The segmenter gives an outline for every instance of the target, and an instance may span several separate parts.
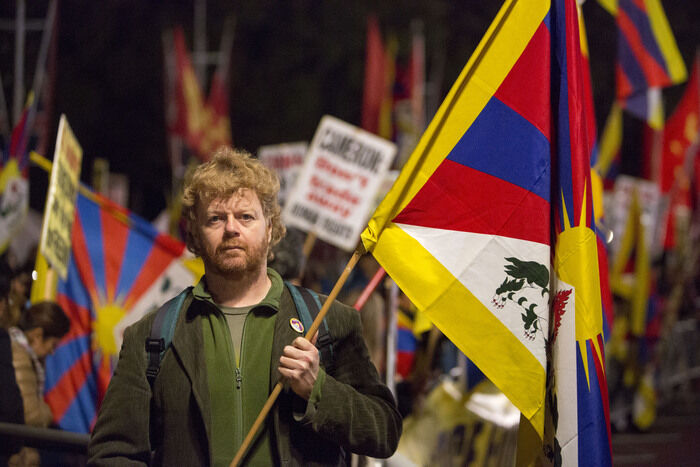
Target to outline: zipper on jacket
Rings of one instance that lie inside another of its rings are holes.
[[[234,391],[236,403],[236,411],[235,418],[238,429],[236,432],[238,434],[238,438],[235,445],[240,446],[242,443],[245,435],[244,430],[244,424],[242,396],[242,373],[241,369],[243,366],[243,358],[245,343],[245,332],[247,320],[247,315],[244,322],[241,340],[239,360],[236,366],[235,372],[236,386],[236,390]]]
[[[240,390],[241,389],[242,377],[240,368],[237,367],[235,370],[236,387]]]

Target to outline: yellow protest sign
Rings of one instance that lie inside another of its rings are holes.
[[[75,203],[79,184],[82,156],[82,150],[63,114],[60,119],[53,165],[50,178],[40,243],[40,251],[61,278],[65,278],[71,251],[71,234],[74,217]]]

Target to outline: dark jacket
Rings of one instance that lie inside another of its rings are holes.
[[[162,360],[159,374],[151,391],[146,376],[147,359],[144,340],[150,332],[154,314],[150,314],[126,330],[118,364],[99,413],[89,447],[89,465],[141,465],[151,463],[158,465],[211,465],[209,443],[211,410],[203,348],[201,307],[209,305],[199,300],[187,300],[177,322],[171,347]],[[376,457],[388,457],[396,450],[401,431],[401,420],[390,392],[379,380],[376,370],[369,360],[368,353],[362,337],[359,313],[336,301],[326,317],[333,342],[333,364],[322,383],[320,400],[316,405],[307,407],[304,417],[298,417],[298,408],[307,404],[290,390],[283,390],[267,419],[271,426],[272,443],[276,448],[276,463],[283,465],[341,465],[350,462],[346,451]],[[278,364],[284,346],[291,343],[297,335],[288,322],[297,315],[290,292],[284,287],[277,312],[270,366],[270,391],[279,379]]]
[[[0,421],[8,423],[24,424],[23,402],[15,376],[15,371],[12,360],[11,341],[6,329],[0,328]],[[0,466],[6,465],[9,456],[19,451],[22,444],[15,440],[10,440],[0,437]]]

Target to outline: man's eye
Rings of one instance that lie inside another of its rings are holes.
[[[221,220],[221,217],[217,215],[214,215],[209,217],[208,222],[212,223],[217,222]]]
[[[244,220],[249,221],[254,219],[254,216],[250,214],[243,214],[242,216],[241,214],[241,219]]]

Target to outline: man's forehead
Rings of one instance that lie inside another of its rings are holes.
[[[255,191],[248,188],[242,188],[228,196],[222,196],[212,199],[207,205],[205,200],[199,205],[206,210],[212,210],[232,208],[260,208],[262,207],[259,199]]]

